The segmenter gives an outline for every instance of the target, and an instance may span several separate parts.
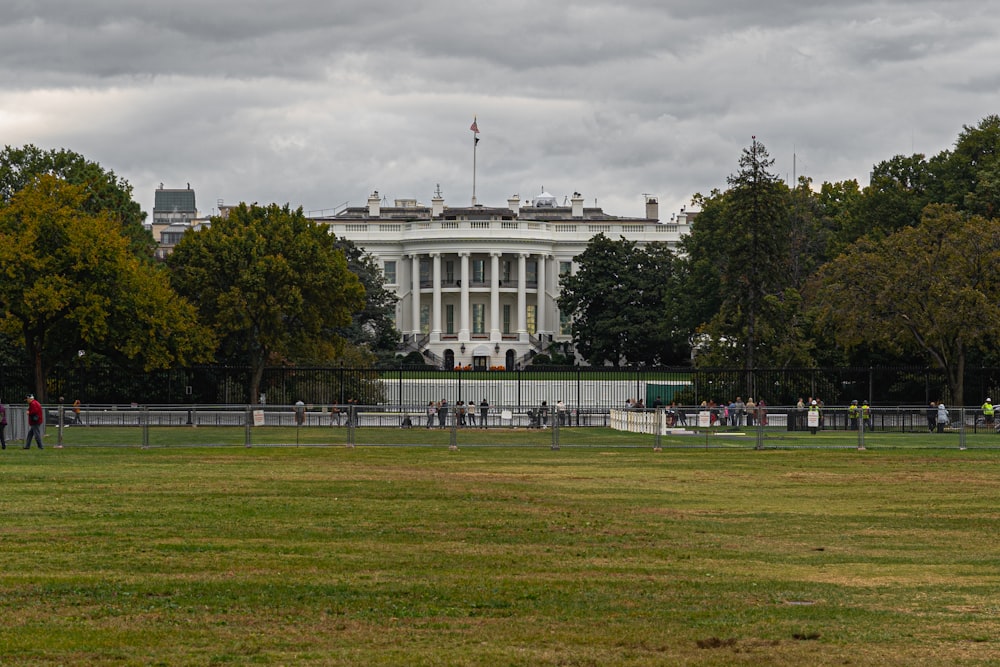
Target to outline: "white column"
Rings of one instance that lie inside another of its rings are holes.
[[[500,303],[499,282],[500,278],[499,265],[500,253],[491,253],[491,287],[490,310],[490,340],[500,342],[502,338],[500,327]]]
[[[518,280],[517,303],[517,328],[518,340],[523,341],[527,340],[526,293],[526,268],[527,254],[522,253],[518,255]]]
[[[470,308],[469,291],[470,277],[469,268],[470,256],[468,252],[463,252],[459,254],[460,258],[460,278],[461,282],[460,293],[460,308],[459,341],[470,341]]]
[[[421,334],[420,319],[420,256],[416,254],[410,255],[411,261],[411,293],[412,311],[411,315],[412,331],[414,338],[419,338]]]
[[[441,258],[440,253],[432,253],[432,307],[431,330],[431,341],[440,341],[442,329],[441,286]]]
[[[547,264],[545,255],[541,253],[538,257],[536,270],[537,282],[536,328],[536,334],[540,337],[542,333],[546,331],[545,322],[545,311],[546,297],[545,292]]]

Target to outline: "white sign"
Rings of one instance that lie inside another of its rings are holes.
[[[265,426],[264,410],[253,410],[253,426]]]

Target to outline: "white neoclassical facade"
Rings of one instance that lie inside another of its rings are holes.
[[[583,196],[576,192],[561,205],[547,192],[523,204],[517,194],[508,200],[508,207],[448,207],[438,192],[429,208],[412,200],[397,200],[389,207],[376,191],[371,194],[365,207],[347,207],[334,215],[314,218],[329,225],[333,234],[350,240],[373,256],[398,296],[396,325],[402,334],[403,351],[419,350],[429,362],[448,368],[456,366],[515,368],[554,345],[571,340],[569,322],[557,307],[561,275],[575,271],[574,258],[584,251],[591,238],[602,232],[611,239],[623,237],[640,245],[658,241],[674,246],[687,231],[694,214],[682,211],[667,222],[659,221],[657,199],[646,196],[646,218],[623,218],[606,214],[599,208],[585,208]]]

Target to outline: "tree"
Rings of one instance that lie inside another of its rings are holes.
[[[874,166],[869,185],[864,189],[854,208],[854,216],[856,220],[856,239],[863,235],[871,235],[874,239],[882,238],[900,229],[917,225],[924,207],[935,200],[935,193],[940,191],[940,184],[935,181],[934,169],[921,153],[910,156],[897,155]]]
[[[395,308],[398,298],[394,293],[386,288],[385,277],[381,268],[375,262],[372,257],[348,239],[336,238],[336,245],[344,254],[347,261],[348,269],[358,277],[365,291],[365,303],[364,308],[354,313],[351,324],[336,330],[338,334],[354,345],[364,347],[384,362],[392,361],[399,342],[399,333],[395,326]]]
[[[195,303],[203,319],[220,335],[219,360],[249,365],[253,371],[248,400],[256,402],[264,368],[271,362],[332,359],[344,342],[334,331],[350,324],[352,315],[364,307],[364,289],[357,276],[348,270],[347,261],[327,228],[307,219],[300,208],[294,211],[274,204],[264,206],[240,204],[225,217],[213,217],[210,227],[185,234],[167,260],[176,289]]]
[[[996,217],[1000,212],[1000,144],[1000,115],[986,116],[977,126],[964,126],[952,151],[943,151],[931,161],[938,178],[939,186],[935,202],[952,204],[961,210],[987,217]]]
[[[1000,337],[1000,310],[995,303],[995,286],[1000,283],[1000,220],[964,216],[951,206],[934,204],[925,209],[919,226],[904,228],[881,241],[861,239],[844,254],[821,268],[810,286],[810,301],[817,310],[820,323],[832,327],[839,343],[848,348],[872,343],[895,353],[918,350],[946,373],[953,402],[961,406],[964,400],[963,378],[966,359],[971,349],[987,347]]]
[[[9,202],[15,194],[30,184],[38,177],[45,174],[56,176],[71,184],[82,186],[83,198],[82,211],[91,214],[105,213],[118,223],[120,232],[129,239],[132,250],[140,257],[151,259],[155,248],[153,237],[143,224],[146,214],[132,197],[132,187],[127,181],[116,176],[114,172],[102,168],[99,164],[87,160],[80,154],[64,149],[44,151],[32,144],[19,148],[5,147],[0,153],[0,202]]]
[[[162,267],[138,260],[121,234],[119,222],[109,214],[84,211],[88,195],[84,188],[47,174],[29,182],[0,208],[0,273],[4,278],[4,288],[0,293],[0,327],[8,334],[20,336],[34,368],[36,394],[45,397],[47,375],[54,364],[74,357],[82,349],[134,361],[148,371],[207,359],[212,348],[212,334],[198,325],[194,307],[171,290],[168,277]]]
[[[797,302],[796,268],[811,265],[806,255],[811,244],[793,233],[790,223],[793,218],[789,190],[769,169],[773,163],[763,145],[754,136],[751,146],[743,151],[737,173],[728,177],[729,189],[699,200],[702,208],[689,239],[685,239],[685,298],[695,296],[710,305],[701,305],[702,322],[687,322],[697,326],[698,364],[736,363],[748,370],[763,361],[780,362],[794,348],[793,341],[801,339],[799,333],[788,328],[801,326],[794,308],[788,308]],[[791,356],[797,360],[806,355],[803,349]],[[784,351],[780,356],[774,352],[780,347]],[[796,252],[793,258],[793,238]]]
[[[673,254],[664,244],[650,244],[644,248],[624,239],[615,242],[601,233],[592,238],[584,252],[575,259],[579,266],[576,274],[563,276],[558,304],[561,312],[573,314],[573,340],[578,352],[592,364],[610,363],[617,366],[623,363],[646,364],[670,363],[678,358],[681,345],[677,344],[676,332],[664,304],[668,295],[673,293]]]

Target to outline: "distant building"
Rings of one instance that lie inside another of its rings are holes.
[[[195,195],[189,184],[186,189],[164,189],[162,182],[160,186],[155,192],[154,206],[152,216],[151,232],[158,246],[156,253],[157,257],[162,259],[168,255],[179,241],[184,232],[188,230],[198,218]]]
[[[165,189],[162,183],[155,193],[154,207],[150,230],[157,244],[156,255],[157,259],[165,259],[179,242],[184,233],[190,230],[196,231],[211,224],[211,218],[207,216],[200,216],[196,208],[195,193],[188,184],[185,189]],[[216,215],[226,217],[232,207],[225,205],[221,199],[217,203]]]
[[[660,222],[657,199],[647,196],[644,218],[610,216],[597,207],[585,207],[583,195],[575,193],[560,205],[556,197],[546,192],[522,204],[518,195],[511,196],[506,207],[465,206],[447,207],[439,191],[427,207],[412,199],[396,199],[390,207],[375,190],[364,207],[346,207],[332,215],[313,218],[328,225],[336,236],[351,240],[375,258],[398,297],[396,325],[402,334],[403,351],[420,351],[429,362],[447,368],[457,366],[517,368],[554,345],[571,341],[570,320],[557,306],[560,276],[576,271],[574,258],[585,250],[590,239],[601,232],[613,240],[623,237],[640,245],[658,241],[674,246],[688,230],[694,214],[682,212]]]

